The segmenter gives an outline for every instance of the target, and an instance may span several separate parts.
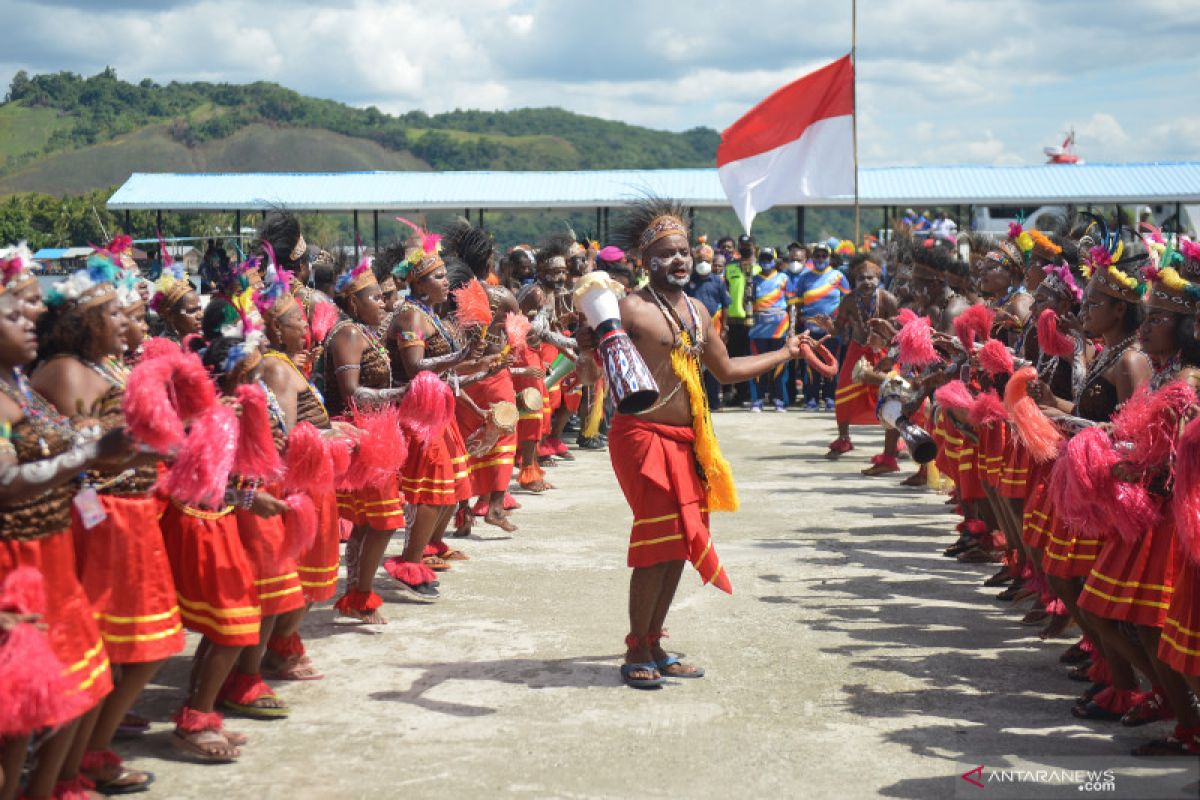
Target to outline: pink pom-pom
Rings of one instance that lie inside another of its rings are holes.
[[[966,385],[960,380],[953,380],[935,390],[935,399],[942,407],[964,411],[969,411],[974,403],[974,399]]]
[[[957,336],[961,344],[969,353],[973,351],[975,342],[986,341],[989,337],[994,318],[994,314],[992,310],[981,304],[976,304],[967,309],[955,319],[953,325]]]
[[[900,327],[903,327],[918,319],[918,315],[911,309],[906,307],[900,309],[897,315],[897,322]]]
[[[991,376],[1008,375],[1012,373],[1014,366],[1013,356],[1004,343],[997,339],[988,339],[978,353],[979,363],[983,370]]]
[[[312,337],[312,341],[319,344],[324,342],[330,331],[340,318],[340,313],[338,309],[333,303],[325,302],[317,302],[312,308],[309,326]]]
[[[1057,315],[1053,309],[1045,309],[1038,318],[1037,325],[1038,346],[1042,352],[1052,357],[1069,358],[1074,356],[1076,347],[1075,339],[1059,331]]]
[[[994,391],[989,390],[981,393],[976,397],[968,412],[968,420],[971,425],[979,427],[1007,420],[1007,412],[998,394]]]
[[[334,475],[329,445],[318,429],[309,422],[299,422],[289,434],[286,455],[286,471],[285,484],[289,490],[319,494],[330,491],[333,487]]]
[[[1200,418],[1192,420],[1184,429],[1177,446],[1174,492],[1172,501],[1177,537],[1184,553],[1196,564],[1200,564]]]
[[[315,506],[310,496],[304,493],[295,493],[286,497],[285,502],[289,509],[284,514],[285,534],[283,552],[284,561],[291,561],[311,549],[315,540],[318,526],[318,518]]]
[[[529,351],[528,337],[532,330],[532,325],[530,321],[525,315],[518,312],[509,312],[506,317],[504,327],[508,344],[515,360],[519,363],[524,363]]]
[[[399,406],[401,424],[413,433],[420,441],[427,443],[442,435],[445,428],[454,417],[455,410],[453,393],[449,386],[430,371],[421,371],[411,380],[407,391]]]
[[[181,419],[187,421],[211,408],[217,401],[215,387],[208,372],[197,354],[190,352],[182,352],[175,361],[175,367],[172,374],[172,397]]]
[[[1032,367],[1024,367],[1016,372],[1009,380],[1005,388],[1004,403],[1019,438],[1034,459],[1040,463],[1045,463],[1056,457],[1064,438],[1056,425],[1048,419],[1035,402],[1026,392],[1029,381],[1037,379],[1037,370]]]
[[[350,466],[344,479],[349,485],[357,487],[379,487],[395,476],[407,457],[407,443],[399,423],[400,412],[395,406],[388,405],[368,411],[356,411],[353,416],[353,424],[360,432]]]
[[[222,504],[237,448],[238,426],[237,416],[233,409],[219,402],[195,419],[181,450],[162,480],[162,489],[169,496],[187,505],[217,507]]]
[[[0,610],[22,614],[43,614],[46,607],[46,599],[43,578],[39,570],[30,566],[20,566],[8,574],[0,587]]]
[[[1179,422],[1188,408],[1196,402],[1196,393],[1187,382],[1177,380],[1152,393],[1146,385],[1138,388],[1112,420],[1114,440],[1128,445],[1127,452],[1123,452],[1123,460],[1135,471],[1141,472],[1168,465],[1176,454],[1176,438]]]
[[[271,481],[279,476],[282,466],[272,433],[272,424],[264,390],[258,384],[244,384],[237,387],[236,396],[241,407],[237,453],[235,459],[234,470],[239,476]]]
[[[1112,471],[1119,460],[1105,432],[1098,427],[1085,429],[1072,438],[1052,468],[1047,489],[1054,509],[1072,531],[1087,530],[1099,535],[1112,529],[1107,510],[1102,505],[1103,499],[1114,497],[1116,481]]]
[[[143,341],[141,358],[143,362],[165,356],[176,355],[181,352],[178,343],[164,337],[153,337]]]
[[[144,358],[129,374],[122,402],[122,406],[128,431],[133,438],[159,453],[169,453],[183,442],[185,435],[184,425],[170,397],[171,378],[181,356],[177,348],[175,356],[165,355],[155,358]]]
[[[384,559],[383,566],[390,576],[399,581],[413,585],[418,585],[436,580],[436,575],[430,568],[421,563],[404,561],[401,557],[395,556]]]
[[[1016,240],[1023,232],[1023,227],[1018,223],[1013,222],[1009,223],[1008,236],[1011,239]]]
[[[452,292],[456,305],[456,317],[461,327],[477,327],[489,325],[492,319],[492,312],[488,295],[481,283],[477,279],[473,279]]]
[[[901,328],[896,338],[899,348],[899,360],[905,367],[918,369],[936,363],[941,360],[934,347],[932,337],[932,327],[929,318],[915,316]]]
[[[29,734],[34,730],[63,723],[83,712],[83,693],[71,693],[70,682],[64,677],[65,667],[51,649],[47,634],[33,624],[23,623],[15,626],[0,638],[0,738]]]
[[[328,440],[330,460],[336,488],[343,489],[357,488],[345,483],[345,477],[350,467],[353,451],[356,443],[356,439],[343,436],[339,436]]]

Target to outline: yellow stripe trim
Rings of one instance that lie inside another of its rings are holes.
[[[261,628],[261,621],[232,625],[222,623],[211,617],[200,615],[194,615],[184,611],[182,615],[184,619],[204,626],[223,634],[237,635],[255,632]]]
[[[1139,605],[1156,608],[1169,608],[1169,602],[1157,602],[1138,599],[1117,597],[1100,591],[1085,583],[1084,590],[1111,602],[1124,605]]]
[[[86,651],[83,657],[78,661],[66,668],[65,673],[71,673],[76,672],[82,669],[103,650],[103,644],[102,640],[98,639],[95,644],[90,650]]]
[[[629,543],[631,549],[636,547],[653,545],[683,539],[683,534],[674,534],[654,539],[652,539]]]
[[[110,669],[110,661],[106,656],[102,662],[95,667],[89,674],[87,678],[82,681],[77,687],[77,691],[85,691],[92,686],[99,677]]]
[[[299,593],[301,590],[301,585],[297,579],[298,584],[276,592],[268,593],[259,593],[260,600],[271,599],[295,593]]]
[[[1180,652],[1195,656],[1200,655],[1200,650],[1198,650],[1186,647],[1177,642],[1166,633],[1164,624],[1164,629],[1160,636],[1160,638],[1168,643],[1176,650]]]
[[[98,613],[95,615],[97,619],[102,619],[108,622],[119,624],[126,624],[150,622],[154,622],[169,619],[177,615],[179,611],[179,607],[175,606],[171,610],[153,615],[129,617],[116,616],[103,613]]]
[[[260,586],[272,583],[276,583],[292,579],[294,577],[298,577],[296,572],[294,570],[293,572],[274,577],[266,578],[254,581],[254,586]]]
[[[315,573],[328,572],[337,572],[340,564],[334,564],[326,567],[297,567],[297,572]]]
[[[154,641],[174,636],[182,630],[182,624],[176,623],[172,628],[154,633],[150,634],[140,634],[122,635],[102,633],[103,639],[108,642],[118,643],[148,641]]]
[[[337,577],[335,574],[330,580],[315,582],[301,580],[300,585],[305,588],[323,588],[337,583]]]
[[[1170,591],[1173,587],[1151,584],[1145,584],[1135,581],[1121,581],[1113,579],[1093,569],[1091,575],[1104,581],[1112,585],[1124,588],[1142,588],[1159,591]]]
[[[177,594],[177,598],[181,606],[181,613],[185,613],[189,610],[197,610],[207,612],[217,616],[226,617],[252,616],[261,614],[261,608],[257,606],[226,609],[222,608],[216,608],[206,603],[199,601],[192,601]]]

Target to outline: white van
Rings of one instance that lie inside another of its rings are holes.
[[[1030,211],[1028,207],[1010,206],[975,206],[974,210],[972,230],[979,232],[1007,234],[1010,223],[1018,222],[1020,215],[1025,212],[1021,225],[1026,229],[1051,230],[1060,228],[1066,222],[1068,210],[1065,206],[1042,206]]]

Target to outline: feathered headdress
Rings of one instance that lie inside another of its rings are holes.
[[[263,246],[268,255],[268,261],[263,277],[263,284],[253,291],[253,303],[264,319],[277,319],[297,305],[290,291],[291,273],[277,266],[275,262],[273,250],[269,243],[263,242]]]
[[[352,268],[339,275],[334,284],[335,293],[342,296],[350,296],[376,282],[373,270],[373,257],[364,257]]]
[[[1008,238],[1015,245],[1023,260],[1027,263],[1034,248],[1035,243],[1032,232],[1025,231],[1019,222],[1015,222],[1009,224]]]
[[[1178,251],[1166,245],[1161,252],[1158,265],[1146,267],[1142,273],[1148,284],[1148,305],[1181,314],[1194,314],[1200,306],[1200,284],[1188,279],[1200,276],[1200,246],[1184,237]]]
[[[392,272],[397,280],[404,282],[411,286],[443,265],[440,253],[441,235],[427,231],[416,224],[402,217],[396,217],[396,220],[414,229],[413,245],[406,249],[405,257]]]
[[[86,309],[106,302],[116,297],[116,284],[121,270],[112,251],[96,248],[88,259],[86,268],[75,272],[65,280],[55,284],[46,297],[46,304],[53,306],[73,304]]]
[[[1045,276],[1042,285],[1075,303],[1081,302],[1083,293],[1067,264],[1063,262],[1050,262],[1042,268]]]
[[[194,289],[187,277],[183,265],[175,262],[160,237],[160,250],[162,262],[162,266],[159,279],[155,284],[155,293],[151,301],[151,307],[159,313],[163,313],[171,309],[176,305]]]
[[[481,283],[476,279],[472,279],[461,287],[452,291],[456,304],[456,317],[460,326],[465,327],[481,327],[489,325],[492,320],[492,312],[488,295]]]
[[[23,241],[16,245],[0,250],[0,294],[9,291],[18,291],[36,279],[35,271],[41,267],[34,261],[33,256],[26,243]]]

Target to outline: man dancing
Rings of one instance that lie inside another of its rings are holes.
[[[620,300],[621,323],[657,381],[662,396],[652,407],[637,415],[616,414],[610,432],[610,453],[616,475],[634,515],[628,559],[632,571],[629,602],[630,633],[626,638],[627,652],[621,675],[631,688],[661,687],[666,677],[701,678],[704,670],[681,662],[661,649],[663,626],[686,561],[691,561],[705,581],[731,593],[731,585],[713,549],[708,528],[708,512],[736,510],[738,504],[730,470],[717,445],[700,376],[701,363],[723,384],[750,380],[800,355],[800,338],[790,336],[778,351],[731,359],[704,306],[683,293],[693,269],[684,209],[670,200],[648,199],[634,203],[621,231],[621,245],[649,270],[649,285]],[[595,333],[584,329],[580,341],[590,349],[595,347]]]

